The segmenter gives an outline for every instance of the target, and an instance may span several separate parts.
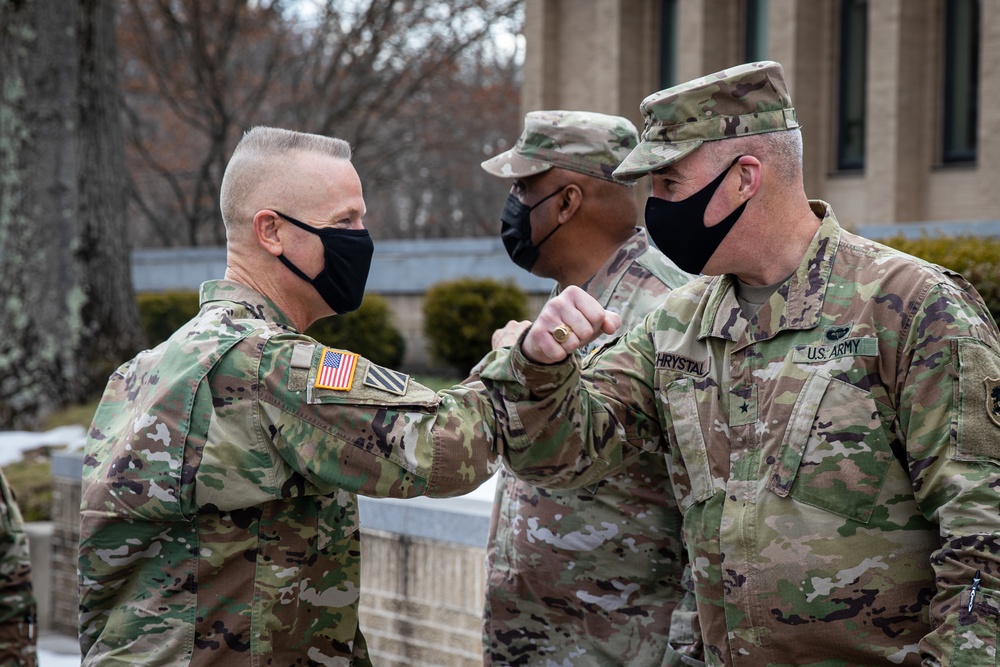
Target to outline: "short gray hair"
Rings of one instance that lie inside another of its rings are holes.
[[[227,232],[232,233],[234,225],[257,212],[248,210],[247,205],[253,194],[261,190],[261,183],[268,179],[278,179],[288,175],[274,169],[274,159],[296,152],[312,152],[350,161],[351,155],[350,145],[344,140],[332,137],[264,126],[256,126],[246,132],[234,150],[223,177],[220,192],[220,208]]]

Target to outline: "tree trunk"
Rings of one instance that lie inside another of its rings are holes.
[[[80,12],[78,24],[80,51],[78,152],[80,169],[77,176],[80,196],[77,233],[74,253],[79,271],[79,284],[83,297],[78,358],[81,364],[82,386],[89,388],[80,398],[85,401],[104,387],[110,373],[122,362],[141,348],[142,336],[132,281],[127,226],[127,185],[115,30],[115,0],[79,0]]]
[[[123,222],[111,210],[123,201],[121,140],[118,115],[116,102],[108,104],[107,93],[94,90],[96,85],[107,85],[107,73],[100,68],[115,68],[114,58],[97,66],[109,47],[104,37],[113,27],[96,24],[111,21],[111,0],[0,0],[0,286],[0,321],[4,322],[0,345],[0,428],[36,428],[42,416],[64,405],[92,398],[105,378],[110,356],[120,360],[122,351],[135,348],[137,318],[128,271],[128,250],[113,255],[104,244],[124,244]],[[108,308],[121,308],[121,294],[129,294],[129,307],[114,313],[127,326],[107,328]],[[105,377],[95,380],[95,360]]]

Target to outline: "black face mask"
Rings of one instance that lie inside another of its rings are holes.
[[[645,221],[648,233],[658,248],[683,270],[695,274],[701,273],[716,250],[741,216],[748,202],[744,202],[726,218],[712,227],[705,227],[704,215],[715,192],[731,169],[739,161],[738,156],[719,176],[700,190],[683,200],[674,202],[652,197],[647,198],[645,213]]]
[[[563,187],[545,197],[530,207],[522,203],[513,193],[509,194],[500,217],[501,223],[501,236],[506,250],[512,261],[518,266],[529,272],[538,259],[540,246],[551,237],[563,225],[558,225],[536,245],[532,243],[530,217],[531,212],[544,202],[562,191]]]
[[[277,258],[296,275],[313,286],[335,313],[344,314],[357,310],[362,302],[374,248],[374,244],[367,230],[331,228],[317,228],[275,211],[283,219],[321,238],[325,253],[325,267],[315,278],[309,278],[282,254]]]

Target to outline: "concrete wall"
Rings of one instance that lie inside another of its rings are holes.
[[[492,503],[492,486],[489,482],[471,496],[444,500],[423,498],[408,500],[359,499],[363,556],[360,618],[374,663],[382,667],[472,667],[481,664],[481,624],[485,579],[485,549]],[[45,559],[39,548],[38,560],[49,560],[46,593],[49,610],[44,621],[46,630],[72,636],[77,633],[77,588],[76,563],[79,534],[79,513],[82,455],[77,452],[56,452],[53,456],[54,492],[50,559]]]

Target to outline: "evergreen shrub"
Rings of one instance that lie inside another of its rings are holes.
[[[446,364],[463,376],[491,349],[491,338],[494,331],[504,326],[511,320],[522,320],[527,318],[527,294],[515,285],[491,279],[463,278],[458,280],[439,282],[429,289],[422,304],[424,331],[432,357],[442,363]]]
[[[402,362],[405,352],[405,338],[392,321],[392,315],[387,300],[379,295],[366,294],[360,308],[356,312],[324,318],[312,325],[305,333],[326,346],[355,352],[379,365],[397,369]]]
[[[1000,239],[972,236],[945,237],[941,236],[926,236],[908,239],[900,236],[880,240],[885,244],[912,255],[962,274],[978,291],[995,320],[1000,316]]]
[[[141,325],[147,346],[151,348],[166,340],[179,328],[199,312],[199,295],[197,291],[185,290],[170,291],[141,293],[136,296]]]

